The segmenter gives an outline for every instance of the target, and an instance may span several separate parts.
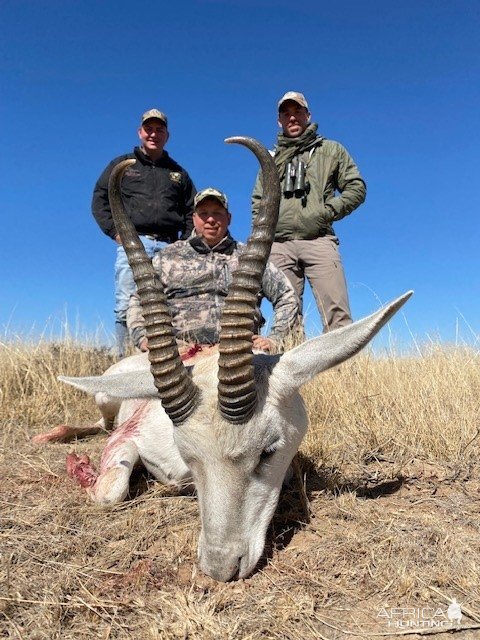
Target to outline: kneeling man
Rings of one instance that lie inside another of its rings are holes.
[[[225,299],[240,256],[247,246],[231,237],[228,229],[231,219],[226,195],[215,188],[207,188],[195,195],[193,216],[194,232],[189,239],[169,245],[153,258],[153,264],[160,277],[171,313],[181,352],[200,346],[215,345],[219,342],[220,320]],[[295,322],[298,311],[298,300],[295,292],[287,277],[269,261],[265,271],[254,321],[255,325],[253,344],[254,348],[272,353],[280,351],[284,340]],[[134,344],[144,352],[147,348],[143,318],[138,295],[132,295],[127,315],[127,322]],[[268,337],[259,335],[264,321],[259,307],[263,296],[270,301],[274,311],[274,318]]]

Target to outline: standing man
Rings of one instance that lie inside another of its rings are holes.
[[[278,135],[274,156],[281,180],[282,194],[279,219],[270,258],[290,279],[300,300],[300,314],[302,310],[305,278],[309,281],[323,321],[324,331],[347,325],[352,322],[343,267],[338,247],[339,241],[333,229],[332,223],[340,220],[357,208],[365,200],[366,186],[353,160],[345,148],[339,143],[317,135],[318,124],[312,123],[307,101],[302,93],[289,91],[278,102],[278,124],[282,130]],[[253,212],[257,212],[262,195],[261,176],[259,175],[253,193]]]
[[[189,235],[193,227],[192,219],[193,203],[196,190],[187,172],[168,155],[164,148],[169,138],[167,115],[156,109],[151,109],[142,115],[138,134],[141,144],[131,153],[117,157],[107,166],[95,185],[92,203],[92,212],[102,231],[118,243],[115,267],[115,332],[118,357],[123,357],[125,353],[125,344],[128,334],[126,323],[126,314],[130,297],[135,290],[133,275],[113,222],[108,196],[108,182],[113,166],[126,159],[135,159],[136,163],[125,171],[122,186],[122,195],[126,210],[132,221],[148,254],[151,258],[163,248],[177,240],[180,234],[182,238]]]

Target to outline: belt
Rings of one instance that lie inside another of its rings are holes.
[[[159,234],[140,234],[147,238],[153,240],[165,242],[169,243],[169,244],[176,241],[176,238],[172,238],[171,236],[167,236]]]
[[[281,243],[297,240],[314,240],[321,237],[325,237],[327,235],[331,235],[324,231],[320,231],[315,237],[311,238],[296,238],[292,237],[286,238],[281,237],[277,238],[274,239],[274,242]]]

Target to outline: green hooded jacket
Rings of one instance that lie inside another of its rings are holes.
[[[366,195],[366,186],[355,163],[345,148],[338,142],[319,137],[313,149],[300,154],[298,158],[306,163],[306,182],[310,185],[306,197],[285,197],[284,192],[285,175],[282,180],[282,194],[278,224],[276,229],[275,240],[280,241],[296,239],[313,239],[327,235],[334,235],[332,223],[343,218],[364,202]],[[256,215],[262,196],[261,176],[259,173],[252,196],[252,209]]]

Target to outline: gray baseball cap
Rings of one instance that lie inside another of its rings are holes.
[[[293,101],[305,108],[309,111],[308,103],[303,94],[298,92],[293,91],[289,91],[282,96],[278,103],[279,111],[283,103],[289,100]]]

